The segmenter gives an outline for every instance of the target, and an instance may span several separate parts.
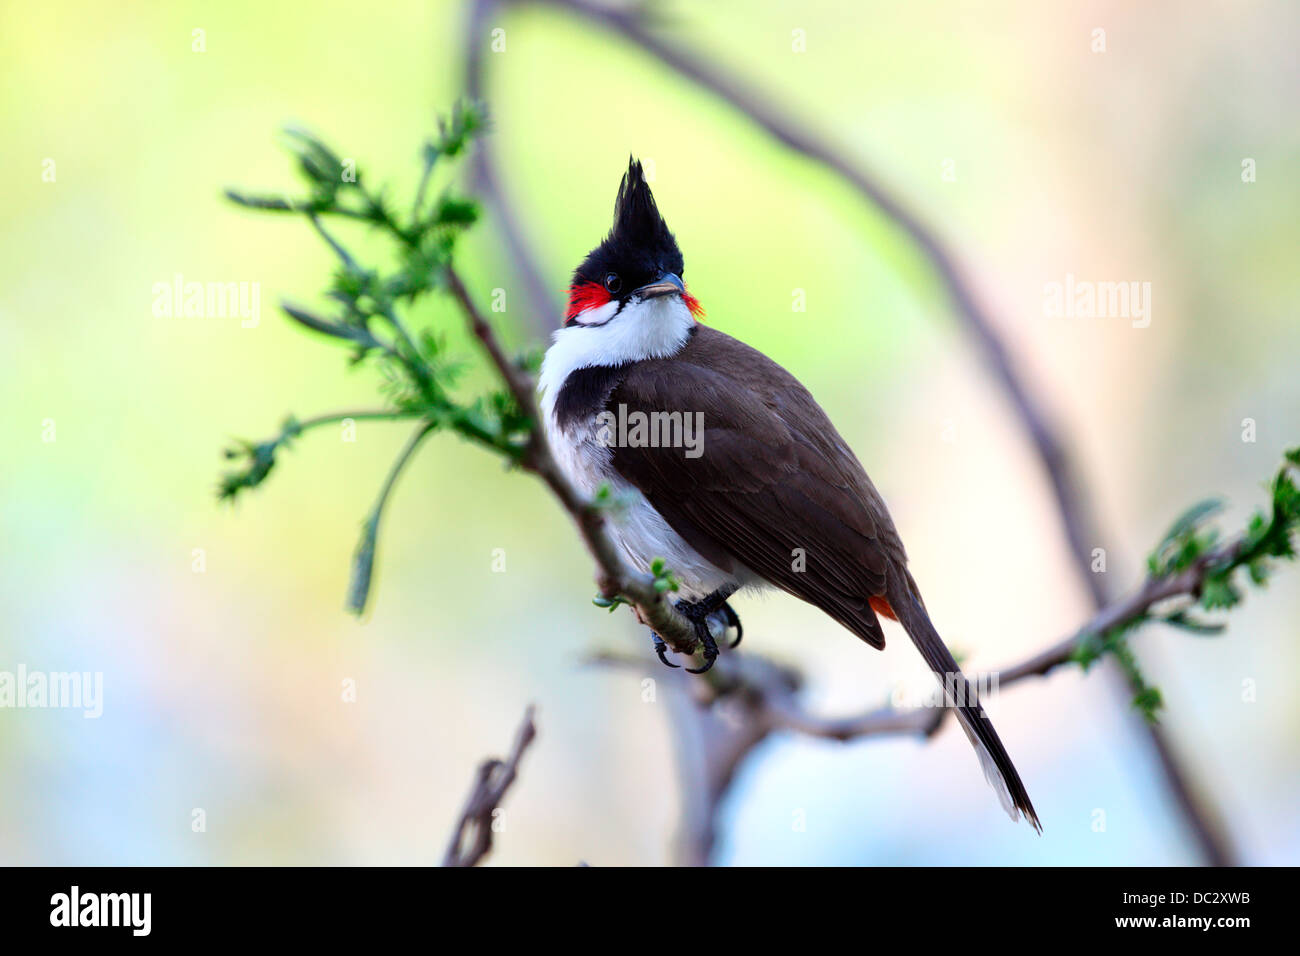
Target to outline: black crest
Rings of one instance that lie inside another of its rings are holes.
[[[681,276],[684,268],[683,259],[674,237],[659,211],[640,162],[630,157],[628,169],[621,180],[615,204],[613,225],[605,240],[591,252],[575,273],[575,282],[586,280],[601,283],[609,272],[620,275],[624,292],[653,281],[666,271]]]

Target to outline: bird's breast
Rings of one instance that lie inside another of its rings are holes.
[[[562,419],[556,412],[557,402],[551,402],[544,414],[547,438],[555,460],[570,482],[587,497],[595,496],[602,486],[607,486],[612,500],[606,528],[630,565],[641,573],[649,573],[653,560],[660,557],[682,585],[678,597],[688,600],[698,600],[725,586],[749,583],[709,562],[678,534],[638,489],[621,477],[613,467],[611,450],[606,443],[594,409],[587,415],[566,414]]]

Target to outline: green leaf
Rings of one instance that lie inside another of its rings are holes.
[[[1213,515],[1222,509],[1224,503],[1219,499],[1208,499],[1197,504],[1183,513],[1171,527],[1148,559],[1147,563],[1150,574],[1155,577],[1163,577],[1189,567],[1213,547],[1219,533],[1213,528],[1200,532],[1199,527]]]
[[[1097,635],[1089,633],[1085,635],[1077,642],[1069,658],[1087,672],[1100,657],[1104,648]]]
[[[1194,530],[1210,517],[1220,512],[1224,506],[1224,501],[1219,498],[1210,498],[1202,501],[1187,509],[1174,523],[1161,541],[1158,549],[1162,548]]]
[[[224,473],[218,481],[218,499],[223,502],[230,502],[235,500],[241,491],[257,487],[267,478],[275,464],[275,455],[278,448],[282,443],[287,443],[287,439],[276,439],[254,444],[240,439],[237,443],[237,447],[226,450],[224,454],[227,459],[233,460],[241,458],[245,460],[245,468]]]
[[[1202,606],[1207,609],[1230,608],[1240,602],[1240,594],[1232,584],[1228,575],[1216,575],[1206,579],[1202,586],[1201,601]]]
[[[1300,490],[1288,471],[1284,469],[1278,473],[1275,479],[1273,489],[1273,501],[1275,518],[1293,519],[1300,516]]]
[[[599,594],[592,598],[593,605],[606,609],[611,613],[616,610],[619,606],[630,603],[620,596],[615,594],[611,599]]]
[[[1147,722],[1153,724],[1158,723],[1158,713],[1164,706],[1162,694],[1158,688],[1144,685],[1133,697],[1133,706],[1139,710]]]
[[[1261,557],[1251,560],[1248,564],[1248,572],[1253,584],[1259,587],[1265,586],[1268,582],[1271,570],[1265,558]]]
[[[479,207],[477,201],[466,198],[459,198],[444,194],[440,200],[433,219],[438,225],[459,227],[463,228],[474,224],[479,218]]]
[[[318,138],[309,132],[299,128],[289,127],[284,130],[284,137],[287,147],[296,154],[301,172],[316,188],[317,196],[332,198],[343,185],[351,185],[344,178],[345,170],[343,161]],[[355,178],[358,182],[360,178],[358,173]]]
[[[362,614],[368,602],[371,587],[380,513],[377,508],[364,523],[362,534],[354,554],[351,571],[348,593],[345,607],[351,613],[358,616]]]
[[[1166,623],[1198,635],[1216,635],[1221,633],[1227,628],[1224,623],[1202,621],[1191,616],[1185,609],[1166,616],[1162,620]]]

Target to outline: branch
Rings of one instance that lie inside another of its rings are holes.
[[[471,867],[480,863],[492,849],[493,831],[493,815],[516,778],[521,758],[535,738],[534,706],[528,705],[509,757],[504,761],[494,758],[486,760],[480,764],[470,793],[448,846],[442,863],[443,867]]]
[[[1148,619],[1154,607],[1165,600],[1181,596],[1197,597],[1206,578],[1208,564],[1201,564],[1170,578],[1148,578],[1138,591],[1126,599],[1104,609],[1073,635],[1020,662],[999,671],[999,686],[1004,687],[1031,676],[1044,676],[1057,667],[1074,661],[1082,644],[1091,637],[1122,629]]]
[[[675,844],[678,864],[703,867],[711,863],[716,845],[719,810],[741,766],[773,733],[788,732],[843,742],[878,735],[928,735],[936,731],[945,713],[943,709],[900,711],[884,708],[845,718],[827,718],[809,713],[799,700],[800,676],[798,672],[751,653],[723,655],[704,678],[693,678],[678,670],[659,673],[672,713],[671,722],[682,788],[682,818]],[[645,658],[608,652],[591,657],[593,663],[644,673]]]
[[[243,469],[225,472],[221,477],[218,488],[218,498],[223,501],[233,501],[242,490],[254,487],[263,482],[274,466],[276,453],[308,430],[348,420],[405,420],[416,416],[406,412],[387,410],[363,410],[319,415],[300,421],[291,415],[286,419],[279,433],[270,439],[255,443],[239,439],[234,448],[229,448],[223,453],[228,460],[244,460]]]

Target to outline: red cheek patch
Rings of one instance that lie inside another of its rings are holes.
[[[696,298],[688,292],[683,292],[682,295],[683,300],[691,314],[698,319],[704,316],[705,312],[704,308]]]
[[[588,281],[575,284],[569,289],[569,300],[566,315],[566,321],[572,321],[585,311],[605,305],[611,300],[611,295],[602,284]],[[705,315],[705,309],[698,300],[688,292],[682,292],[682,300],[692,315],[698,319]]]
[[[590,309],[599,307],[609,302],[611,297],[608,291],[601,284],[587,281],[576,284],[569,289],[569,302],[565,320],[573,320],[582,313]]]

